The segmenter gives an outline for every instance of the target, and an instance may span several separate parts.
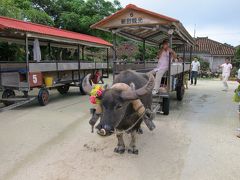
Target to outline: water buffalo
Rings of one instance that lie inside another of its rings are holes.
[[[138,150],[136,147],[136,138],[137,130],[139,129],[142,122],[142,118],[134,109],[132,103],[135,100],[140,99],[145,109],[151,109],[152,99],[152,90],[154,86],[154,78],[151,74],[147,74],[137,73],[133,71],[128,70],[126,71],[122,71],[115,79],[112,87],[117,84],[123,83],[131,87],[129,90],[123,90],[120,88],[114,88],[109,87],[104,90],[103,94],[101,99],[102,113],[98,127],[102,131],[107,132],[105,133],[110,134],[115,131],[118,141],[117,147],[113,151],[121,154],[125,152],[125,146],[123,138],[123,133],[127,131],[131,134],[131,141],[128,150],[129,153],[138,154]],[[89,85],[88,80],[83,80],[83,88],[87,91],[92,88]]]

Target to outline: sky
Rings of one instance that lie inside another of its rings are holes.
[[[146,9],[162,14],[172,17],[181,21],[185,27],[193,37],[194,34],[194,27],[196,27],[196,37],[207,37],[214,40],[218,41],[222,43],[226,43],[230,44],[234,46],[240,45],[240,0],[119,0],[124,8],[128,4],[134,4],[142,8]]]

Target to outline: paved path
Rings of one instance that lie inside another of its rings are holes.
[[[89,110],[88,96],[78,96],[78,89],[72,89],[69,95],[61,97],[57,92],[52,91],[50,104],[45,107],[39,107],[37,102],[11,111],[0,113],[0,179],[35,180],[58,180],[99,179],[108,180],[117,179],[143,180],[147,179],[158,180],[240,180],[240,174],[240,139],[235,138],[235,130],[238,125],[237,106],[231,100],[233,89],[238,85],[231,83],[231,92],[221,92],[221,83],[217,81],[199,81],[199,85],[191,87],[187,92],[183,102],[172,101],[170,116],[157,116],[156,122],[157,128],[154,132],[150,132],[144,127],[144,134],[139,136],[138,145],[140,153],[138,156],[126,154],[120,155],[112,153],[117,141],[115,137],[102,138],[95,134],[91,134],[88,124]]]

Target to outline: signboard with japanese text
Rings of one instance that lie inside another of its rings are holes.
[[[157,18],[146,13],[133,10],[129,10],[124,13],[125,14],[120,15],[114,19],[113,19],[110,21],[105,23],[102,27],[107,28],[115,28],[129,26],[147,25],[156,24],[161,24],[166,23],[166,20]]]

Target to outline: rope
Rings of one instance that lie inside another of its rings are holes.
[[[141,116],[140,115],[137,121],[131,126],[126,130],[123,130],[128,133],[138,122],[142,119],[145,114],[146,110],[145,111]],[[139,106],[137,110],[136,110],[134,114],[138,114],[138,110],[142,108],[143,106],[144,108],[144,105],[140,105],[142,106]],[[121,120],[117,125],[116,127],[122,122]],[[115,132],[116,134],[116,131]]]
[[[144,112],[135,123],[126,130],[124,131],[128,133],[132,128],[134,128],[135,125],[142,119],[145,114],[145,112]]]

